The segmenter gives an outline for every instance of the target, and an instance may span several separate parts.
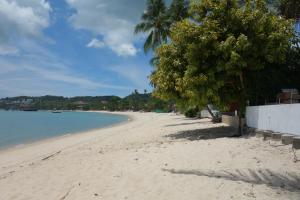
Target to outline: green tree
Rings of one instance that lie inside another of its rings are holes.
[[[174,22],[180,21],[188,17],[189,0],[173,0],[171,4],[169,9],[168,10],[169,15],[169,19],[171,22],[172,23],[176,23]]]
[[[279,0],[278,11],[279,9],[280,14],[284,16],[289,19],[295,19],[299,20],[300,18],[300,1],[298,0]]]
[[[150,49],[154,49],[158,46],[167,41],[169,30],[170,23],[168,19],[167,10],[165,3],[163,0],[147,0],[147,2],[146,9],[142,15],[140,23],[136,25],[135,29],[135,33],[149,33],[146,40],[144,44],[144,49],[145,53],[149,51]]]
[[[201,0],[193,3],[190,10],[190,18],[177,23],[171,30],[171,43],[162,45],[156,52],[159,58],[156,69],[151,76],[151,81],[154,87],[154,94],[158,97],[165,99],[174,99],[181,104],[185,103],[191,106],[197,106],[202,107],[210,103],[225,109],[230,104],[235,103],[239,105],[239,114],[240,118],[244,116],[246,104],[249,99],[249,92],[252,87],[251,82],[249,78],[254,74],[260,73],[266,66],[285,61],[285,56],[294,32],[292,22],[277,16],[268,10],[263,0],[247,0],[244,6],[240,6],[235,0]]]

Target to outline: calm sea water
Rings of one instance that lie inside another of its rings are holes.
[[[103,127],[126,121],[128,120],[128,117],[124,116],[105,113],[79,112],[69,112],[55,113],[44,111],[33,112],[15,111],[0,111],[0,149],[48,138],[67,134],[72,133],[80,132]]]

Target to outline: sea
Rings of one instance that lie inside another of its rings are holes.
[[[69,112],[69,111],[58,113],[53,113],[50,111],[0,111],[0,149],[4,149],[9,147],[20,146],[29,143],[41,140],[64,135],[78,133],[90,130],[97,129],[117,124],[123,122],[128,121],[128,117],[123,115],[94,112]]]

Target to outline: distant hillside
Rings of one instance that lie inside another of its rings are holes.
[[[139,110],[148,111],[154,111],[167,112],[171,110],[171,103],[160,100],[151,96],[151,93],[147,93],[141,94],[135,92],[123,98],[116,96],[84,96],[72,97],[52,96],[48,95],[39,97],[23,96],[4,98],[0,99],[0,109],[13,110],[33,109],[44,110],[51,110],[55,109],[60,110],[100,110],[119,111],[128,110],[141,111]]]

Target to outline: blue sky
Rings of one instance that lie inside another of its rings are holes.
[[[79,96],[88,95],[113,95],[126,96],[136,89],[142,92],[144,89],[151,90],[147,76],[151,73],[152,68],[149,64],[151,54],[145,55],[142,49],[145,36],[133,34],[134,25],[138,22],[145,6],[145,0],[51,0],[47,1],[41,0],[0,0],[0,97],[24,95],[36,96],[45,95]]]
[[[152,54],[145,55],[142,49],[145,35],[134,35],[133,30],[139,19],[145,7],[145,0],[28,0],[0,0],[0,97],[24,95],[34,96],[47,95],[75,96],[92,95],[111,95],[126,96],[136,89],[141,92],[145,89],[152,91],[147,76],[151,73],[152,67],[148,64]]]

